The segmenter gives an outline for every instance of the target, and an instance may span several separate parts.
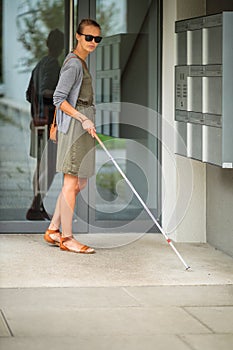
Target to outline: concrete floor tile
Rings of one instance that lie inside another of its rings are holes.
[[[144,308],[132,307],[133,308],[100,309],[59,310],[59,304],[55,310],[50,309],[46,311],[37,309],[33,311],[25,309],[14,310],[8,309],[5,312],[7,320],[15,336],[64,336],[68,335],[75,336],[99,336],[109,335],[118,336],[124,335],[131,336],[136,335],[140,336],[162,334],[203,334],[210,332],[208,328],[203,325],[181,308],[174,307],[166,308]]]
[[[0,264],[2,268],[1,275],[1,288],[55,287],[102,287],[135,286],[178,285],[202,285],[233,284],[233,259],[225,254],[214,249],[207,244],[176,244],[177,248],[184,257],[190,256],[191,271],[186,271],[177,257],[160,234],[147,234],[135,241],[138,236],[134,234],[89,234],[77,235],[77,238],[85,244],[97,247],[97,253],[93,255],[75,254],[60,251],[58,247],[52,247],[44,242],[43,235],[33,234],[9,235],[1,235]],[[100,248],[113,245],[114,249]],[[130,245],[125,243],[131,241]]]
[[[1,309],[0,312],[0,337],[10,337],[11,335],[11,333],[5,318],[5,316],[2,311]]]
[[[220,306],[233,305],[233,285],[215,285],[211,286],[166,286],[128,287],[124,287],[124,290],[137,300],[141,305],[150,306],[165,306],[169,305],[178,306]]]
[[[41,310],[56,309],[58,305],[60,310],[78,309],[87,308],[106,308],[131,307],[140,306],[140,303],[136,301],[134,297],[131,297],[122,287],[96,288],[84,288],[38,288],[4,289],[0,289],[1,308],[15,310],[23,309],[32,310]]]
[[[214,332],[219,333],[232,333],[233,335],[233,306],[227,306],[223,307],[217,306],[219,307],[185,307],[185,310],[187,310],[189,314],[194,316],[197,319],[208,327]]]
[[[186,343],[190,345],[193,350],[204,350],[202,349],[209,350],[232,350],[233,348],[233,334],[213,334],[209,335],[189,335],[182,337]]]
[[[55,350],[78,350],[76,349],[86,350],[140,350],[144,349],[149,350],[166,350],[170,349],[175,350],[191,350],[188,346],[177,337],[172,335],[166,336],[154,335],[156,336],[144,336],[140,337],[136,336],[111,336],[79,337],[61,337],[57,338],[51,337],[40,337],[26,338],[22,337],[7,339],[2,339],[1,344],[1,350],[42,350],[46,349]]]

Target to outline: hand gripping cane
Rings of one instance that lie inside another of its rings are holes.
[[[161,226],[157,221],[136,190],[132,184],[126,176],[122,170],[105,146],[96,133],[94,135],[95,138],[106,153],[115,166],[127,183],[146,211],[152,220],[159,229],[166,240],[176,254],[183,264],[185,266],[186,270],[190,269],[190,268],[184,260],[181,255],[178,251]]]

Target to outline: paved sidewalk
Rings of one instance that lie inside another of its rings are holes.
[[[135,234],[102,235],[98,234],[78,235],[81,241],[95,246],[98,253],[88,256],[64,252],[43,242],[42,235],[0,235],[1,284],[0,299],[1,304],[0,325],[0,346],[2,350],[36,350],[40,349],[73,350],[79,349],[118,350],[230,350],[233,346],[233,259],[207,244],[175,244],[182,255],[192,267],[191,271],[185,271],[183,266],[161,235],[151,234],[139,236]]]

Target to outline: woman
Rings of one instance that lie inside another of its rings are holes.
[[[76,34],[77,44],[73,52],[69,53],[66,58],[61,69],[60,77],[54,95],[54,103],[57,109],[58,139],[57,162],[57,171],[64,173],[64,180],[62,189],[57,201],[54,214],[48,229],[45,233],[44,238],[48,243],[60,245],[60,249],[77,253],[83,253],[87,254],[94,253],[94,249],[80,243],[73,237],[72,230],[72,221],[77,194],[87,185],[87,179],[94,174],[95,158],[95,141],[94,136],[96,131],[94,124],[95,110],[93,104],[93,94],[91,77],[86,65],[85,60],[90,53],[94,51],[101,40],[101,29],[98,23],[90,19],[84,19],[79,24]],[[62,233],[58,230],[61,225]]]

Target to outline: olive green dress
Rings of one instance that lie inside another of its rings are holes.
[[[95,139],[87,132],[83,130],[82,125],[78,120],[72,118],[70,124],[68,132],[65,134],[61,132],[58,133],[58,138],[57,161],[56,170],[65,174],[70,174],[82,178],[88,178],[94,175],[95,171]],[[92,79],[85,62],[80,59],[83,65],[83,78],[78,99],[76,105],[76,109],[95,123],[95,108],[93,105],[93,96]]]

